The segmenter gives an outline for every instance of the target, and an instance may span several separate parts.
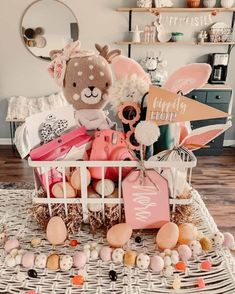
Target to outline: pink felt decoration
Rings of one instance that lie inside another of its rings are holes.
[[[146,73],[139,63],[134,60],[124,56],[120,55],[116,57],[115,57],[112,62],[112,67],[114,71],[117,80],[118,79],[119,80],[126,76],[129,76],[135,74],[140,77],[144,77],[143,78],[146,82],[150,84],[151,83],[149,75]]]

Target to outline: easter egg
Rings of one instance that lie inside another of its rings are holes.
[[[201,238],[199,242],[200,242],[202,249],[202,250],[207,251],[212,251],[213,247],[212,241],[207,237],[202,237],[204,238]]]
[[[73,258],[73,260],[74,266],[79,269],[83,268],[85,265],[87,261],[87,258],[85,253],[81,251],[77,251]]]
[[[150,263],[150,258],[147,254],[141,253],[137,256],[136,262],[136,266],[141,269],[147,269]]]
[[[158,247],[163,250],[166,249],[172,249],[176,246],[178,239],[179,235],[179,231],[178,227],[175,223],[169,222],[167,223],[161,227],[157,234],[156,238],[156,242]]]
[[[118,249],[114,249],[112,253],[112,261],[116,264],[122,263],[123,261],[124,253],[125,253],[123,249],[121,248],[116,248]]]
[[[224,236],[224,240],[223,245],[229,248],[231,248],[233,246],[234,242],[234,237],[231,233],[227,232],[223,234]]]
[[[58,245],[63,244],[67,237],[67,229],[64,222],[62,218],[57,216],[53,216],[48,223],[46,231],[46,234],[48,242],[53,245]]]
[[[131,226],[126,223],[122,223],[115,225],[108,230],[107,235],[107,241],[110,246],[113,247],[118,248],[116,247],[121,247],[127,243],[131,237],[132,233],[132,229]]]
[[[178,243],[181,244],[188,244],[192,241],[197,239],[197,229],[193,224],[189,223],[179,224],[179,234]]]
[[[71,184],[73,188],[77,190],[81,190],[81,175],[80,170],[78,167],[72,174],[70,181]],[[87,168],[87,187],[90,184],[91,180],[91,176],[89,171]]]
[[[131,266],[131,267],[135,266],[136,258],[137,254],[136,252],[132,250],[129,250],[125,252],[124,257],[124,264],[127,266]]]
[[[164,266],[164,262],[163,258],[157,255],[155,255],[151,257],[150,260],[150,268],[151,268],[153,272],[159,272],[163,270]]]
[[[11,250],[19,247],[20,245],[18,240],[16,239],[10,239],[6,241],[4,248],[6,252],[10,252]]]
[[[196,240],[194,240],[190,242],[189,245],[190,248],[192,252],[193,257],[195,257],[201,254],[202,252],[202,248],[200,242]]]
[[[42,253],[41,253],[37,255],[35,259],[35,267],[41,269],[42,269],[46,268],[47,260],[47,255]]]
[[[213,243],[215,246],[219,246],[223,245],[224,241],[224,235],[220,232],[218,231],[216,232],[211,235],[211,239]]]
[[[76,193],[73,187],[67,182],[63,183],[64,182],[58,182],[54,184],[52,188],[52,193],[55,198],[64,198],[64,184],[65,186],[65,194],[66,198],[74,198],[76,197]]]
[[[112,256],[112,250],[111,248],[107,246],[103,246],[100,251],[99,253],[100,257],[102,260],[103,261],[110,261]]]
[[[29,252],[29,251],[27,252],[23,255],[22,260],[21,262],[23,267],[28,268],[32,268],[34,266],[35,256],[33,252]]]
[[[187,245],[183,244],[179,246],[177,250],[178,250],[179,256],[182,261],[186,261],[190,259],[192,256],[192,251],[190,247]]]
[[[89,211],[92,212],[97,212],[101,211],[102,207],[102,204],[100,203],[89,203],[87,206]],[[92,188],[93,187],[88,187],[88,198],[101,198],[101,196],[95,192]]]
[[[53,254],[49,256],[47,260],[47,268],[50,270],[55,270],[59,269],[59,262],[60,258],[59,255],[55,254]]]
[[[71,269],[73,265],[73,258],[69,255],[62,255],[60,258],[60,267],[61,271],[67,271]]]
[[[114,192],[115,186],[114,182],[108,179],[104,179],[103,183],[102,180],[94,181],[93,182],[93,187],[96,192],[100,195],[102,195],[102,190],[104,187],[104,196],[108,196],[112,194]]]

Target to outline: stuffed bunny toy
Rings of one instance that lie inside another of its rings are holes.
[[[100,45],[96,44],[96,48],[100,54],[95,54],[94,52],[81,50],[80,40],[67,45],[62,51],[56,50],[51,51],[50,54],[52,61],[49,66],[48,72],[55,80],[55,81],[63,90],[64,95],[68,102],[73,105],[75,112],[75,117],[79,126],[83,125],[88,130],[96,130],[109,129],[114,125],[107,117],[103,109],[106,103],[105,97],[109,88],[112,84],[112,71],[110,65],[113,59],[122,53],[117,49],[109,52],[108,46],[101,47]]]

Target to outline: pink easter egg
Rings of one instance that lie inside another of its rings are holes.
[[[224,241],[223,245],[229,248],[232,247],[233,243],[234,245],[234,237],[231,233],[227,232],[223,234],[224,236]]]
[[[14,249],[19,247],[20,245],[18,240],[16,239],[10,239],[6,241],[4,248],[6,252],[9,252]]]
[[[33,252],[28,251],[28,252],[25,253],[22,258],[22,262],[21,262],[23,267],[28,268],[32,268],[34,266],[35,256]]]
[[[73,260],[74,266],[79,269],[83,268],[85,265],[87,261],[86,254],[84,253],[85,252],[79,251],[74,255]]]
[[[102,261],[110,261],[111,259],[112,254],[112,250],[111,248],[107,246],[103,246],[101,249],[99,255],[100,253],[100,259],[101,257]]]
[[[152,256],[150,260],[150,268],[151,268],[153,272],[159,272],[163,270],[164,266],[164,262],[163,258],[157,255],[153,256]]]
[[[180,260],[185,261],[189,260],[192,256],[192,251],[188,245],[183,244],[178,247],[178,251],[180,259]]]
[[[107,233],[107,241],[110,246],[117,248],[122,247],[128,242],[131,237],[132,233],[132,229],[130,225],[126,223],[119,223],[121,224],[117,224],[110,228]]]

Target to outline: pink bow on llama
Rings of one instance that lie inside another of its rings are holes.
[[[89,51],[81,50],[81,43],[80,41],[76,41],[74,42],[69,44],[61,51],[55,51],[55,56],[56,56],[49,65],[48,70],[49,73],[55,81],[60,87],[63,87],[63,82],[65,74],[67,61],[68,61],[72,58],[79,57],[85,57],[94,55],[94,52]]]

